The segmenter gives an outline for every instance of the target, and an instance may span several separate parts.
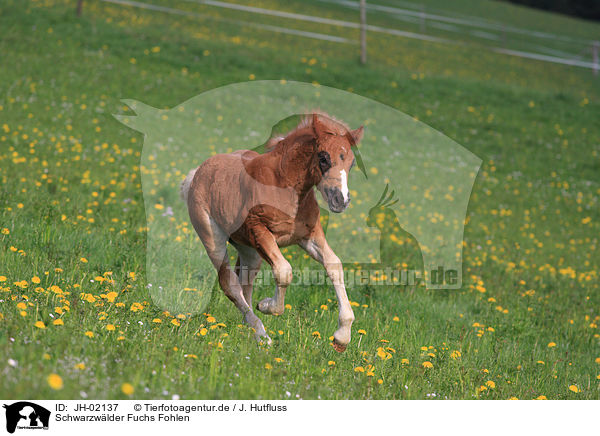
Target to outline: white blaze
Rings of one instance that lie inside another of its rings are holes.
[[[348,195],[347,176],[345,170],[341,170],[340,174],[341,178],[341,191],[343,196],[344,202],[348,202]]]

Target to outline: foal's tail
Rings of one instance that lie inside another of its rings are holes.
[[[196,172],[199,168],[195,168],[190,171],[180,186],[180,195],[182,200],[187,204],[188,200],[188,196],[190,188]]]

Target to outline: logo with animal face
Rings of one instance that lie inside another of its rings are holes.
[[[31,402],[22,401],[8,405],[4,405],[6,417],[6,428],[8,433],[14,433],[16,429],[48,429],[49,427],[50,411],[43,407]]]
[[[116,115],[117,120],[145,134],[140,169],[148,229],[146,268],[149,289],[155,304],[176,313],[200,313],[209,302],[217,276],[215,269],[191,225],[186,204],[179,200],[179,186],[190,170],[217,154],[225,154],[244,149],[263,153],[286,137],[279,134],[283,128],[287,132],[297,126],[300,118],[314,112],[325,113],[353,128],[332,129],[330,123],[314,124],[319,140],[312,165],[319,173],[315,184],[327,241],[345,266],[360,265],[367,269],[375,265],[410,265],[409,258],[423,273],[423,282],[428,289],[459,289],[462,284],[462,255],[464,226],[470,194],[481,163],[479,158],[440,132],[395,109],[364,97],[328,87],[296,82],[263,81],[233,84],[201,94],[169,110],[159,110],[133,100],[123,101],[135,111],[136,116]],[[236,195],[240,187],[232,185],[227,188]],[[243,166],[246,153],[240,152],[238,159]]]

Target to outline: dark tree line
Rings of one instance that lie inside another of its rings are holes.
[[[511,2],[535,8],[542,9],[592,20],[600,20],[600,0],[504,0]]]

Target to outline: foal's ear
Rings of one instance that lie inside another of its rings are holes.
[[[357,129],[352,131],[348,131],[346,135],[346,136],[351,144],[351,146],[356,146],[362,140],[364,132],[364,127],[362,126]]]
[[[330,132],[328,132],[324,123],[320,121],[318,115],[314,112],[312,118],[312,123],[316,138],[321,138]]]

